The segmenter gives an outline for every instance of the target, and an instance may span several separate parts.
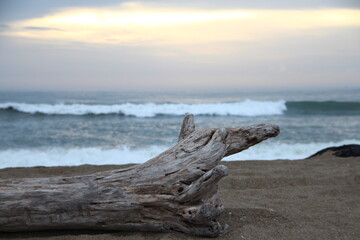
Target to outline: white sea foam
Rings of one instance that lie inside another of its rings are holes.
[[[313,143],[283,143],[266,141],[262,143],[256,145],[240,153],[225,158],[223,159],[227,161],[240,160],[265,160],[288,159],[293,160],[306,158],[321,150],[325,148],[344,145],[349,144],[360,144],[360,140],[344,140],[339,142]]]
[[[211,103],[195,104],[173,103],[163,103],[159,104],[151,103],[136,104],[130,103],[107,105],[70,104],[42,104],[14,103],[10,102],[6,103],[0,103],[0,109],[14,109],[20,112],[29,113],[33,114],[38,113],[53,115],[75,115],[98,114],[123,114],[128,116],[145,117],[153,117],[160,114],[167,115],[182,115],[189,113],[200,115],[224,115],[247,116],[274,115],[282,115],[286,110],[285,100],[275,101],[262,101],[246,100],[241,102],[225,103]]]
[[[153,146],[148,148],[138,149],[132,149],[125,146],[116,149],[84,148],[75,148],[71,149],[61,148],[55,148],[39,150],[31,150],[27,149],[17,150],[4,150],[0,151],[0,168],[15,167],[48,166],[73,166],[85,164],[101,165],[104,164],[115,164],[142,163],[156,156],[169,147],[162,146]],[[360,140],[345,140],[340,142],[316,143],[301,143],[293,144],[273,142],[266,142],[256,145],[245,151],[225,158],[226,161],[239,160],[263,160],[286,159],[302,159],[307,157],[324,148],[334,146],[338,146],[346,144],[360,144]]]
[[[132,150],[125,146],[123,146],[117,149],[84,148],[72,148],[68,149],[64,148],[53,148],[36,150],[30,149],[8,150],[4,150],[0,151],[0,168],[15,167],[49,166],[73,166],[87,164],[99,165],[116,164],[142,163],[157,155],[166,149],[164,148],[166,147],[154,146],[148,148]]]

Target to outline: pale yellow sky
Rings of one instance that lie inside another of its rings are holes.
[[[88,43],[111,44],[130,46],[158,46],[169,45],[174,46],[233,41],[258,41],[264,38],[276,38],[283,35],[295,34],[299,31],[319,28],[344,27],[360,27],[360,10],[354,9],[289,10],[234,9],[220,10],[177,9],[173,8],[149,8],[139,3],[126,3],[119,6],[108,8],[78,8],[64,10],[40,17],[10,23],[11,28],[7,31],[2,32],[2,35],[47,40],[64,40]]]

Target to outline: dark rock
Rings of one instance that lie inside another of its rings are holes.
[[[345,145],[337,147],[331,147],[323,149],[314,154],[307,158],[311,158],[315,156],[319,156],[327,152],[331,152],[334,155],[338,157],[355,157],[360,156],[360,145],[355,144],[351,144],[349,145]]]

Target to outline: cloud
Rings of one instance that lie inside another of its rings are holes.
[[[3,31],[2,35],[48,40],[72,41],[88,43],[120,45],[125,46],[174,46],[189,49],[191,45],[207,45],[212,43],[241,41],[246,42],[264,41],[264,39],[274,39],[289,35],[295,35],[302,31],[333,27],[360,26],[360,10],[354,9],[291,10],[234,9],[216,10],[182,9],[177,9],[146,7],[139,3],[125,3],[117,7],[109,8],[80,8],[63,10],[43,17],[14,22],[10,24],[13,30]],[[196,49],[200,52],[207,52],[203,49]],[[41,34],[36,30],[41,30]]]
[[[61,29],[57,28],[42,27],[28,26],[26,27],[25,27],[22,29],[29,30],[44,31],[51,31],[53,30],[58,31],[62,31]]]
[[[162,7],[158,5],[144,5],[137,3],[128,3],[119,6],[100,8],[76,8],[59,10],[45,16],[7,23],[1,32],[0,77],[0,89],[20,89],[87,90],[157,89],[184,89],[266,87],[317,86],[359,86],[360,71],[358,67],[360,58],[359,43],[360,9],[304,9],[300,10],[288,9],[218,9]]]
[[[6,29],[10,28],[10,26],[5,24],[0,24],[0,29]]]

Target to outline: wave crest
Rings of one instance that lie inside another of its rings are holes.
[[[246,100],[241,102],[225,103],[210,103],[196,104],[174,103],[163,103],[159,104],[153,103],[146,103],[138,104],[130,103],[107,105],[68,104],[40,104],[18,103],[4,103],[0,104],[0,109],[5,110],[17,111],[19,112],[33,114],[37,113],[49,115],[85,115],[92,114],[96,115],[105,114],[118,114],[127,116],[144,117],[154,117],[158,115],[184,115],[188,113],[199,115],[223,115],[246,116],[277,115],[283,114],[286,110],[285,101],[262,101]]]

